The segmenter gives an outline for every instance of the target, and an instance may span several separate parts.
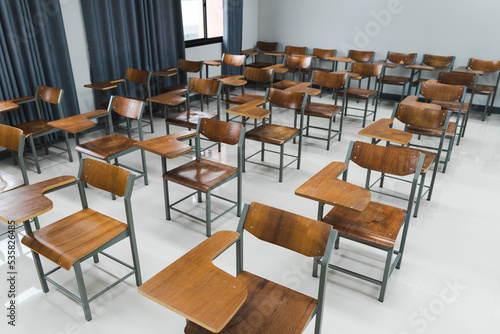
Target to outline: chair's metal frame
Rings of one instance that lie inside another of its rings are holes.
[[[44,272],[39,254],[32,250],[33,257],[43,292],[47,293],[49,290],[47,282],[52,284],[59,289],[69,297],[82,305],[84,311],[85,319],[89,322],[92,318],[89,303],[91,302],[130,276],[135,274],[137,287],[141,285],[142,281],[133,219],[131,202],[131,198],[135,177],[131,174],[128,179],[126,191],[124,197],[125,210],[127,219],[127,229],[95,250],[75,262],[73,265],[80,297],[70,291],[48,276],[62,268],[59,266],[47,272]],[[92,257],[95,263],[99,263],[99,253],[118,263],[132,270],[104,289],[89,298],[87,294],[81,267],[81,263]],[[133,265],[128,264],[111,255],[104,252],[107,248],[128,237],[130,238]],[[85,182],[78,178],[77,182],[82,205],[82,209],[88,209],[88,204],[85,191]],[[81,160],[79,175],[81,175],[83,168],[84,159]],[[31,229],[28,230],[27,233],[31,233]],[[29,223],[25,224],[25,226],[29,226]]]
[[[261,149],[247,157],[244,156],[243,171],[245,171],[245,163],[247,162],[279,170],[279,182],[282,182],[283,178],[283,170],[290,165],[296,161],[297,161],[297,169],[301,169],[300,168],[302,145],[304,122],[304,111],[308,98],[308,94],[306,93],[303,100],[301,108],[299,130],[296,134],[284,141],[282,145],[277,144],[267,143],[261,142]],[[278,167],[273,165],[261,163],[254,161],[249,160],[256,155],[261,154],[261,161],[264,161],[264,153],[266,152],[275,153],[280,155],[280,163]],[[294,140],[297,136],[299,137],[298,150],[297,155],[289,154],[284,153],[285,144],[289,142]],[[272,103],[268,101],[269,89],[266,89],[265,99],[269,104],[269,109],[271,113],[269,117],[269,124],[272,124]],[[280,151],[265,149],[265,144],[280,146]],[[287,156],[293,158],[290,162],[284,165],[284,157]],[[245,154],[245,147],[243,150],[243,154]],[[262,123],[265,124],[265,118]]]
[[[176,205],[190,198],[194,195],[197,195],[198,202],[202,203],[202,191],[196,191],[170,204],[170,198],[168,188],[168,181],[165,179],[163,180],[166,217],[167,221],[171,219],[170,209],[206,224],[206,235],[207,237],[211,235],[211,228],[212,222],[223,216],[225,214],[235,208],[237,217],[240,217],[242,200],[242,181],[243,151],[245,136],[245,127],[243,127],[241,131],[237,146],[237,172],[229,176],[209,189],[205,194],[206,199],[205,210],[206,212],[205,219],[200,218],[180,209],[175,208]],[[237,185],[237,201],[211,193],[213,190],[235,178],[238,178]],[[214,218],[211,217],[211,198],[212,196],[233,204],[233,205],[218,215]],[[201,139],[200,128],[201,119],[199,119],[196,131],[196,135],[195,139],[196,143],[196,159],[200,159],[202,150],[200,143]]]

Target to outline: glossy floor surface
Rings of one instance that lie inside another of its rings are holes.
[[[403,265],[390,278],[384,303],[377,301],[379,288],[373,284],[329,270],[323,328],[323,333],[415,334],[420,333],[500,333],[500,212],[500,115],[492,115],[483,123],[477,114],[472,114],[465,136],[459,146],[455,146],[446,174],[438,173],[432,202],[423,201],[418,218],[411,219]],[[91,303],[92,322],[85,321],[81,307],[50,285],[49,294],[41,291],[30,251],[20,245],[21,229],[17,241],[17,316],[15,328],[7,325],[6,310],[9,300],[7,293],[7,241],[5,236],[0,238],[0,303],[3,308],[0,327],[2,333],[182,333],[185,322],[183,318],[139,294],[132,277]],[[132,201],[143,280],[147,280],[205,238],[205,226],[173,211],[171,221],[165,221],[160,158],[147,152],[150,184],[145,187],[142,179],[136,180]],[[370,141],[356,134],[361,128],[361,119],[346,117],[342,141],[333,141],[330,151],[325,150],[326,142],[305,138],[303,146],[303,159],[300,171],[293,164],[285,170],[283,183],[279,183],[277,170],[247,163],[243,181],[243,202],[256,201],[310,217],[316,218],[317,203],[294,195],[294,190],[331,161],[344,161],[350,140]],[[251,236],[246,236],[245,251],[245,269],[311,295],[317,294],[317,279],[311,278],[311,263],[293,253],[264,245]],[[385,254],[344,240],[330,261],[381,278]],[[55,207],[39,218],[42,226],[80,209],[77,188],[71,187],[49,195]],[[93,294],[124,271],[121,267],[103,259],[97,267],[89,260],[83,267],[88,292]],[[31,183],[63,174],[76,175],[79,162],[68,163],[66,155],[51,155],[49,159],[41,162],[42,174],[37,175],[32,164],[28,162]],[[118,219],[125,220],[124,203],[94,189],[88,189],[87,193],[91,207]],[[235,147],[223,146],[222,151],[210,150],[205,155],[225,163],[235,164]],[[218,266],[234,275],[235,255],[234,246],[215,261]],[[213,223],[213,231],[236,228],[238,220],[233,211]],[[54,278],[77,292],[73,273],[60,270]],[[131,259],[127,241],[113,246],[111,253],[126,259]],[[194,199],[182,206],[195,215],[204,216],[204,203],[200,204]],[[146,134],[146,139],[166,134],[163,121],[158,114],[155,118],[156,132]],[[232,180],[215,193],[236,197],[236,183]],[[276,109],[275,120],[292,124],[292,112]],[[378,118],[390,117],[393,103],[385,101],[380,104]],[[187,162],[194,157],[192,153],[168,161],[169,169]],[[405,202],[376,195],[372,199],[404,208]],[[171,198],[180,198],[188,193],[187,189],[171,184]],[[140,168],[139,153],[135,152],[122,160]],[[0,162],[0,168],[8,172],[17,173],[9,158]],[[353,172],[348,181],[362,185],[365,174]],[[213,200],[213,213],[221,212],[227,204]],[[247,141],[247,156],[260,148],[257,143]],[[103,135],[103,130],[83,136],[82,142]],[[398,192],[400,186],[388,183],[386,187]],[[295,152],[297,145],[289,143],[286,149]],[[331,102],[329,96],[312,100]],[[305,333],[314,333],[311,323]],[[53,264],[43,261],[46,269]]]

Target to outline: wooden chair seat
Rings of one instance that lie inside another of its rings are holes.
[[[434,129],[418,127],[419,126],[408,125],[407,130],[408,132],[425,135],[429,135],[441,137],[442,130],[440,129]],[[447,138],[451,138],[454,136],[455,132],[456,123],[454,122],[449,122],[447,128],[445,137]]]
[[[495,86],[481,84],[477,84],[475,89],[475,93],[482,94],[492,94],[494,91],[495,90]],[[473,90],[469,88],[468,87],[467,92],[471,93],[472,91]]]
[[[127,224],[121,222],[88,208],[87,208],[62,219],[33,232],[23,237],[22,243],[34,251],[52,261],[63,268],[69,270],[75,262],[89,254],[127,229]]]
[[[311,103],[306,104],[304,112],[304,115],[308,116],[312,116],[329,118],[331,117],[341,109],[342,109],[342,106],[320,103],[311,102]],[[296,110],[296,114],[300,114],[300,110]]]
[[[385,75],[384,77],[383,75],[382,81],[384,84],[401,85],[405,85],[409,80],[409,78],[408,77],[400,76],[395,76]]]
[[[4,172],[0,170],[0,193],[6,192],[24,185],[25,183],[23,179],[19,178],[16,177],[8,173]]]
[[[400,229],[405,218],[406,210],[374,202],[370,202],[364,211],[358,212],[341,207],[335,207],[321,220],[331,225],[334,229],[338,230],[339,235],[347,238],[351,238],[375,245],[387,248],[393,248]]]
[[[93,140],[89,142],[78,145],[75,149],[79,152],[101,159],[106,160],[108,157],[133,147],[137,141],[133,139],[114,134],[97,139]]]
[[[433,162],[437,155],[435,152],[428,151],[419,149],[418,151],[421,153],[425,154],[425,156],[421,172],[421,174],[427,173],[428,169]],[[408,149],[407,147],[391,144],[387,146],[399,149]],[[415,150],[415,147],[410,149]]]
[[[171,116],[166,119],[167,123],[180,126],[191,128],[196,128],[198,123],[198,119],[203,118],[214,118],[218,115],[199,111],[187,111],[182,113]]]
[[[248,295],[245,302],[232,319],[220,333],[222,334],[233,333],[248,333],[263,334],[268,333],[272,334],[281,333],[291,334],[296,333],[302,333],[310,319],[317,304],[317,300],[313,298],[290,289],[245,271],[242,271],[236,278],[242,282],[247,288]],[[185,328],[185,334],[208,334],[213,333],[190,321]],[[258,321],[252,321],[253,317],[258,314],[259,316]]]
[[[51,130],[55,130],[53,128],[47,124],[50,121],[43,119],[37,119],[28,122],[16,125],[16,127],[22,130],[26,137],[30,136],[31,135],[40,133]]]
[[[170,86],[161,88],[160,91],[162,93],[171,92],[179,90],[178,94],[187,92],[187,84],[177,84]]]
[[[372,96],[377,93],[377,90],[373,90],[365,89],[361,88],[349,87],[346,93],[347,97],[356,98],[366,99]],[[340,96],[344,94],[343,90],[339,90],[337,94],[338,95]]]
[[[226,101],[230,104],[232,104],[241,105],[249,102],[258,100],[262,100],[263,104],[265,102],[264,97],[265,96],[253,94],[242,94],[231,98]]]
[[[298,81],[286,80],[283,80],[274,84],[273,83],[273,88],[284,90],[288,88],[292,87],[303,82]]]
[[[253,63],[245,65],[248,67],[263,68],[270,66],[274,65],[273,64],[269,62],[255,62]]]
[[[298,134],[299,130],[295,128],[284,126],[272,124],[263,124],[253,129],[248,131],[245,136],[248,139],[259,141],[272,144],[281,145],[289,139]]]
[[[458,113],[460,109],[460,102],[442,101],[436,100],[432,100],[431,103],[439,105],[442,109],[446,110],[450,110],[454,113]],[[463,103],[463,106],[460,113],[465,114],[468,112],[469,104],[470,103]]]
[[[210,80],[219,80],[229,77],[229,75],[227,75],[222,74],[220,75],[207,78]]]
[[[163,179],[174,182],[193,189],[205,192],[238,171],[237,168],[232,166],[201,158],[199,158],[169,171],[163,174]]]

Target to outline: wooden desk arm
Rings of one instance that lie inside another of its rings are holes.
[[[249,49],[243,50],[239,53],[242,55],[252,56],[258,54],[257,50],[255,49],[257,48],[252,48],[254,49]]]
[[[38,216],[52,209],[53,205],[51,200],[43,194],[58,190],[78,182],[74,176],[61,176],[26,186],[0,194],[0,220],[7,222],[21,223],[30,219]]]
[[[25,97],[20,97],[9,100],[10,101],[19,105],[26,103],[33,102],[37,99],[36,98],[32,96],[23,96]]]
[[[92,83],[84,85],[84,87],[95,89],[102,90],[110,89],[116,87],[116,84],[121,83],[125,81],[124,79],[115,79],[111,80],[105,81],[100,82]]]
[[[211,261],[239,239],[239,233],[232,231],[219,231],[207,239],[147,281],[138,288],[139,292],[146,297],[183,316],[189,320],[213,332],[220,332],[242,306],[247,297],[247,287],[235,277],[216,267]]]
[[[432,71],[436,68],[432,66],[429,66],[421,64],[410,64],[405,67],[407,68],[417,70],[423,70]]]
[[[154,138],[138,142],[133,145],[144,150],[161,156],[165,158],[172,159],[185,154],[191,151],[191,146],[185,143],[182,143],[181,140],[185,140],[194,137],[197,133],[194,131],[190,131],[187,130],[164,136]]]

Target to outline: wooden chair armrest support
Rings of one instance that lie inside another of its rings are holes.
[[[32,96],[23,96],[25,97],[20,97],[9,100],[10,101],[19,105],[26,103],[33,102],[37,99],[36,98]]]
[[[124,79],[114,79],[112,80],[105,81],[94,83],[92,83],[84,85],[84,87],[85,87],[98,90],[108,90],[114,88],[116,88],[118,83],[120,83],[124,82]]]
[[[363,211],[367,206],[371,198],[371,192],[366,189],[338,179],[337,177],[347,169],[348,164],[344,162],[332,162],[294,191],[296,195],[330,205],[339,206],[356,211]]]
[[[194,131],[189,131],[188,130],[168,135],[141,141],[135,143],[135,146],[146,151],[159,155],[165,158],[172,159],[187,153],[191,151],[191,146],[186,143],[181,142],[181,140],[185,140],[194,137],[197,133]]]
[[[432,71],[436,68],[435,67],[421,64],[410,64],[406,66],[406,68],[411,69],[421,70]]]
[[[239,53],[242,55],[244,55],[251,56],[258,55],[258,53],[256,49],[254,47],[253,49],[249,49],[243,50]]]
[[[247,296],[246,286],[235,277],[216,267],[212,262],[217,256],[239,239],[239,233],[232,231],[221,231],[214,234],[143,284],[138,288],[139,292],[146,297],[179,314],[191,321],[213,332],[219,332],[229,322],[246,300]]]
[[[410,142],[413,136],[411,133],[400,130],[394,129],[389,127],[393,122],[395,120],[391,119],[384,118],[378,120],[372,124],[359,131],[358,134],[360,135],[378,140],[383,140],[399,144],[406,145]]]
[[[354,60],[350,58],[343,56],[338,56],[334,57],[329,57],[328,60],[337,61],[343,62],[350,63],[354,62]]]
[[[162,69],[155,71],[152,72],[152,75],[159,76],[168,77],[177,75],[177,68],[168,68],[166,69]]]
[[[59,176],[54,178],[30,185],[16,189],[0,194],[0,220],[7,222],[21,223],[30,219],[38,216],[48,211],[53,207],[52,202],[49,198],[45,197],[44,194],[50,192],[58,190],[71,185],[77,182],[75,177],[71,176]]]
[[[385,61],[387,60],[376,60],[378,61],[374,61],[373,64],[382,64],[386,67],[389,68],[396,68],[398,64],[393,63],[389,62]]]
[[[103,109],[96,110],[81,114],[72,116],[54,121],[48,122],[48,125],[66,132],[73,134],[89,129],[95,126],[95,122],[90,120],[90,118],[94,118],[103,117],[107,115],[107,110]]]
[[[455,69],[454,67],[453,72],[460,72],[471,73],[475,73],[479,75],[483,75],[485,71],[473,70],[465,66],[461,66],[456,68]]]
[[[266,103],[264,98],[261,100],[257,100],[251,101],[241,105],[236,106],[226,110],[226,112],[232,114],[240,116],[245,117],[256,119],[262,119],[270,115],[270,111],[267,109],[258,107]]]

